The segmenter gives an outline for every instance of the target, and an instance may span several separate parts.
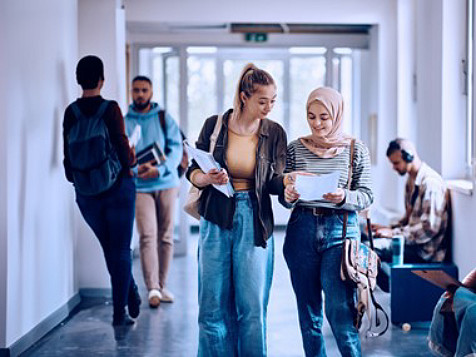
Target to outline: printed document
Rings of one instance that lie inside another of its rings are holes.
[[[220,164],[216,161],[211,153],[195,148],[191,147],[185,140],[184,142],[185,146],[188,153],[197,163],[200,167],[200,168],[204,173],[208,173],[212,169],[221,169]],[[224,194],[228,197],[232,197],[234,193],[233,187],[229,181],[228,183],[223,185],[219,185],[215,184],[213,185],[216,189]]]
[[[321,200],[323,199],[323,195],[327,193],[332,193],[337,190],[340,173],[336,171],[332,173],[323,175],[297,175],[296,182],[296,189],[300,196],[300,200],[308,201]]]
[[[141,127],[140,125],[136,125],[130,137],[129,138],[129,143],[130,147],[135,147],[139,141],[141,137]]]

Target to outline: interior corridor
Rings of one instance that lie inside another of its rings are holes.
[[[191,357],[197,354],[198,339],[197,266],[196,256],[198,235],[192,235],[190,241],[189,254],[174,259],[170,275],[170,288],[176,296],[176,301],[172,304],[162,303],[158,309],[150,309],[145,299],[146,293],[138,258],[134,260],[134,276],[140,287],[143,302],[140,316],[133,328],[114,331],[110,323],[112,308],[109,298],[86,299],[79,307],[79,311],[20,356],[25,357],[45,357],[64,356],[73,357],[96,356],[130,356]],[[275,236],[275,268],[268,313],[268,356],[273,357],[294,357],[303,356],[302,342],[298,324],[296,304],[287,268],[282,253],[282,247],[284,240],[284,231],[278,231]],[[426,344],[427,328],[422,327],[414,328],[406,333],[397,326],[391,325],[388,332],[379,338],[362,339],[362,352],[364,356],[373,357],[399,356],[405,357],[432,356]],[[328,356],[340,356],[329,325],[325,322],[324,334]],[[389,295],[379,290],[376,297],[389,313]]]

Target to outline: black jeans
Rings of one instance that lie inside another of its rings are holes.
[[[84,196],[77,193],[76,197],[76,201],[83,216],[88,225],[92,228],[102,247],[106,262],[107,268],[111,278],[114,313],[115,316],[119,316],[124,313],[129,291],[135,284],[132,274],[131,265],[131,251],[130,247],[132,235],[135,207],[135,185],[132,177],[122,177],[120,182],[117,182],[114,187],[102,194],[95,196]]]

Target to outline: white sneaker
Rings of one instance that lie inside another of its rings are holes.
[[[161,302],[170,303],[172,303],[174,300],[174,296],[169,290],[164,287],[165,288],[160,289],[161,296],[160,298]]]
[[[160,291],[156,289],[151,289],[153,290],[150,290],[148,295],[149,305],[152,308],[156,308],[159,306],[162,299],[162,295]]]

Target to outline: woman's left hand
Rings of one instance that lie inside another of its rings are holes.
[[[337,188],[337,190],[336,191],[332,193],[328,193],[323,195],[323,198],[328,201],[335,204],[339,204],[343,202],[346,196],[346,195],[345,191],[341,188]]]

